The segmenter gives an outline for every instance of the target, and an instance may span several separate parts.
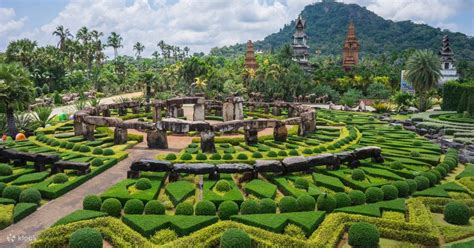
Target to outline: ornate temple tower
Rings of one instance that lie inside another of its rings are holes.
[[[440,51],[439,50],[438,54],[440,57],[441,69],[441,73],[442,77],[440,79],[439,84],[442,84],[450,80],[454,80],[458,79],[457,73],[456,69],[454,65],[455,60],[454,57],[454,53],[450,47],[450,43],[448,35],[444,35],[442,41],[442,45]]]
[[[303,69],[309,69],[310,67],[308,60],[309,53],[308,48],[309,50],[309,46],[307,44],[307,36],[304,30],[306,26],[306,23],[304,19],[300,16],[297,17],[295,26],[296,30],[294,34],[293,35],[293,41],[292,45],[293,49],[293,60],[298,62]]]
[[[358,58],[359,44],[355,34],[355,28],[353,22],[351,21],[349,25],[347,35],[344,43],[343,50],[343,67],[345,71],[347,71],[351,69],[356,65],[358,64]]]
[[[258,66],[256,61],[253,44],[251,40],[250,39],[247,43],[247,46],[245,60],[245,67],[251,69],[256,70]]]

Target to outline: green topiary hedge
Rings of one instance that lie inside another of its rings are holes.
[[[19,201],[20,195],[22,191],[20,187],[16,186],[12,185],[14,186],[8,186],[3,189],[2,196],[3,198],[7,198],[15,200],[17,202]]]
[[[112,149],[108,148],[109,149],[104,149],[103,154],[103,155],[108,156],[114,155],[115,153]]]
[[[359,190],[351,190],[353,191],[349,192],[349,196],[351,200],[352,205],[358,205],[365,204],[366,200],[366,196],[365,193]]]
[[[127,214],[142,214],[144,209],[144,205],[142,201],[137,199],[131,199],[127,201],[124,206],[124,213]]]
[[[176,205],[175,214],[176,215],[193,215],[194,213],[194,209],[192,204],[188,202],[183,202]]]
[[[417,190],[419,191],[424,190],[428,188],[429,188],[430,184],[430,180],[425,176],[416,176],[414,179],[417,185]]]
[[[89,210],[100,211],[102,203],[102,201],[100,197],[95,195],[87,195],[83,200],[83,209],[85,210]]]
[[[380,235],[377,229],[374,225],[364,222],[357,223],[353,223],[349,229],[348,236],[348,243],[353,247],[368,247],[366,248],[372,247],[374,248],[379,247],[379,243]]]
[[[146,178],[141,178],[135,183],[135,187],[139,190],[146,190],[151,188],[152,187],[152,183],[151,183],[150,179]]]
[[[407,179],[406,181],[409,187],[409,194],[411,194],[415,192],[417,190],[418,186],[416,180],[412,179]]]
[[[91,162],[91,166],[98,167],[103,165],[104,163],[102,159],[98,158],[94,158]]]
[[[410,189],[408,183],[405,181],[397,181],[393,183],[393,187],[394,186],[397,188],[398,192],[398,197],[407,197],[410,193]]]
[[[177,158],[176,154],[172,153],[170,153],[166,155],[165,159],[171,161],[176,160]]]
[[[292,212],[296,212],[300,209],[299,208],[297,201],[294,197],[290,196],[285,196],[280,200],[279,204],[279,208],[281,213]]]
[[[381,189],[383,192],[384,200],[392,200],[397,198],[398,196],[398,188],[393,185],[383,185],[381,188]]]
[[[272,199],[268,198],[264,198],[260,200],[259,205],[259,212],[263,214],[264,213],[276,213],[277,208],[277,204]]]
[[[302,194],[304,195],[299,196],[296,201],[297,201],[299,211],[314,211],[315,209],[316,204],[316,200],[311,196],[307,194]]]
[[[328,193],[324,193],[320,195],[317,200],[317,209],[320,211],[332,212],[336,207],[336,201],[334,197],[327,194]]]
[[[93,149],[92,153],[98,155],[104,154],[103,153],[103,149],[99,147],[97,147]]]
[[[0,176],[7,176],[12,175],[13,172],[11,166],[10,166],[6,164],[0,164]]]
[[[228,228],[223,234],[220,239],[220,243],[219,247],[222,248],[251,248],[252,246],[252,241],[248,234],[244,231],[240,229],[234,228]]]
[[[95,229],[87,227],[84,227],[79,229],[72,233],[70,238],[69,241],[69,248],[102,248],[103,246],[103,242],[101,233]]]
[[[59,174],[55,174],[52,178],[52,182],[56,184],[62,184],[67,182],[68,180],[68,176],[64,173],[57,173]]]
[[[192,155],[188,153],[185,153],[181,155],[180,159],[185,161],[192,160]]]
[[[239,208],[238,204],[233,201],[228,200],[221,203],[218,208],[218,215],[221,220],[229,220],[230,218],[230,216],[237,215],[239,212]]]
[[[20,192],[19,201],[21,202],[30,203],[34,203],[39,205],[41,200],[41,194],[39,190],[35,188],[28,188]]]
[[[259,203],[257,200],[251,199],[247,199],[243,201],[240,207],[240,210],[241,214],[255,214],[259,213]]]
[[[215,185],[215,189],[220,192],[229,192],[231,189],[232,188],[230,184],[227,180],[223,179],[221,180],[219,180]]]
[[[351,176],[353,180],[361,181],[365,180],[365,172],[363,170],[359,169],[354,169],[352,172],[352,176]]]
[[[365,193],[366,197],[366,202],[369,203],[376,203],[374,202],[382,201],[384,198],[384,193],[381,188],[375,187],[369,187],[366,191]]]
[[[207,160],[207,156],[206,155],[202,153],[198,153],[196,156],[196,160],[198,160],[202,161]]]
[[[447,111],[456,111],[458,108],[461,99],[464,92],[466,92],[466,88],[474,88],[474,85],[470,84],[460,83],[456,81],[449,81],[449,82],[444,83],[442,92],[443,96],[443,101],[441,105],[442,110]]]
[[[459,201],[454,201],[447,203],[444,209],[444,220],[448,222],[449,223],[457,225],[465,225],[469,223],[470,216],[471,216],[469,207],[464,203]]]
[[[208,200],[205,200],[198,202],[195,207],[195,214],[198,215],[215,215],[216,213],[216,207],[214,203]]]
[[[308,180],[302,177],[297,178],[294,182],[294,186],[297,188],[307,190],[309,186],[309,184]]]
[[[121,204],[119,200],[114,198],[109,198],[102,202],[100,211],[105,212],[109,215],[115,217],[120,217],[121,215],[122,204]]]
[[[145,206],[144,211],[145,214],[147,214],[161,215],[165,214],[165,207],[160,201],[156,200],[151,200],[150,202],[149,200]]]
[[[335,193],[334,197],[336,201],[336,208],[346,207],[350,206],[352,202],[351,199],[348,194],[347,194],[343,192],[339,192]]]

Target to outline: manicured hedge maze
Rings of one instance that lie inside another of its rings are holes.
[[[252,164],[255,159],[271,159],[281,160],[286,157],[300,155],[305,156],[346,151],[368,146],[380,146],[385,159],[384,163],[375,163],[368,159],[362,160],[357,169],[343,163],[339,169],[330,169],[323,165],[312,167],[312,171],[283,174],[269,173],[259,173],[258,178],[251,178],[246,174],[220,174],[220,179],[212,180],[206,175],[180,174],[178,181],[169,182],[165,173],[142,173],[140,179],[126,179],[113,186],[100,195],[100,200],[115,198],[124,206],[137,199],[143,202],[145,208],[134,214],[121,213],[120,220],[115,217],[104,217],[103,206],[96,210],[79,210],[59,221],[56,226],[46,231],[33,243],[33,247],[55,246],[68,242],[65,237],[80,227],[99,227],[110,235],[107,239],[118,246],[141,246],[184,247],[191,244],[213,247],[217,246],[224,231],[230,228],[240,228],[249,234],[255,246],[276,247],[335,247],[339,245],[344,234],[354,222],[366,222],[376,227],[382,239],[394,246],[402,247],[406,242],[432,247],[440,246],[440,237],[450,242],[474,236],[471,226],[454,226],[435,216],[443,214],[446,204],[456,201],[468,206],[470,213],[474,213],[474,202],[471,196],[474,191],[474,178],[470,165],[461,170],[458,159],[458,152],[450,148],[444,155],[439,146],[422,137],[402,128],[379,120],[378,116],[366,113],[354,113],[330,111],[319,111],[318,116],[318,130],[307,137],[290,135],[286,142],[276,142],[270,137],[259,137],[258,145],[248,146],[241,140],[237,142],[220,137],[216,138],[217,153],[213,154],[201,154],[197,140],[175,155],[157,156],[176,162],[194,163],[198,162],[217,163],[235,162]],[[151,179],[151,188],[137,190],[136,183],[143,178]],[[149,204],[159,209],[155,214],[145,213]]]

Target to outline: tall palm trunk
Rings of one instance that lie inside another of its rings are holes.
[[[17,133],[15,120],[14,113],[14,109],[10,106],[7,105],[6,108],[7,126],[8,131],[8,135],[12,137],[13,138],[15,138],[16,133]]]

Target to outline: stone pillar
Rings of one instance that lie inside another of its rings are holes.
[[[242,97],[238,97],[234,98],[234,120],[242,120],[244,119],[243,102],[243,101]]]
[[[269,106],[268,105],[264,105],[264,113],[267,114],[269,113]]]
[[[161,107],[157,107],[156,105],[153,109],[153,122],[156,123],[156,122],[161,121],[162,118],[161,113]]]
[[[275,106],[273,107],[272,108],[272,115],[276,116],[280,116],[281,114],[281,109],[279,107]]]
[[[179,106],[177,109],[177,116],[175,117],[179,118],[180,117],[184,117],[184,108],[183,110],[182,106]]]
[[[178,107],[173,105],[171,105],[167,107],[167,117],[170,118],[178,118]]]
[[[205,121],[205,113],[204,104],[195,104],[193,108],[194,108],[193,115],[193,121]]]
[[[132,108],[132,113],[135,114],[139,114],[140,112],[140,107],[138,106]]]
[[[107,108],[103,110],[102,113],[103,117],[110,117],[111,115],[110,110]]]
[[[288,134],[288,131],[286,125],[279,123],[274,128],[273,137],[274,135],[274,140],[277,141],[282,142],[286,142]]]
[[[223,117],[224,122],[229,121],[235,120],[234,119],[234,104],[230,102],[224,102],[223,105],[222,109]]]
[[[127,113],[127,109],[123,107],[119,107],[118,111],[118,115],[121,116],[125,116]]]
[[[83,133],[85,138],[89,141],[94,141],[95,139],[94,135],[95,131],[95,125],[89,124],[85,124],[85,126],[84,133]]]
[[[245,141],[247,145],[254,145],[258,143],[258,130],[256,129],[249,128],[245,128]]]
[[[168,147],[167,139],[167,135],[165,130],[149,129],[151,130],[147,130],[147,143],[149,148],[167,149]]]
[[[128,134],[128,130],[126,128],[116,127],[114,131],[114,144],[118,145],[119,144],[123,144],[127,143]]]
[[[74,132],[76,136],[81,135],[82,135],[84,131],[83,124],[83,123],[75,119],[74,120]]]
[[[201,139],[201,147],[202,153],[215,153],[216,151],[214,140],[215,134],[214,132],[207,130],[208,131],[203,131],[200,133]]]

